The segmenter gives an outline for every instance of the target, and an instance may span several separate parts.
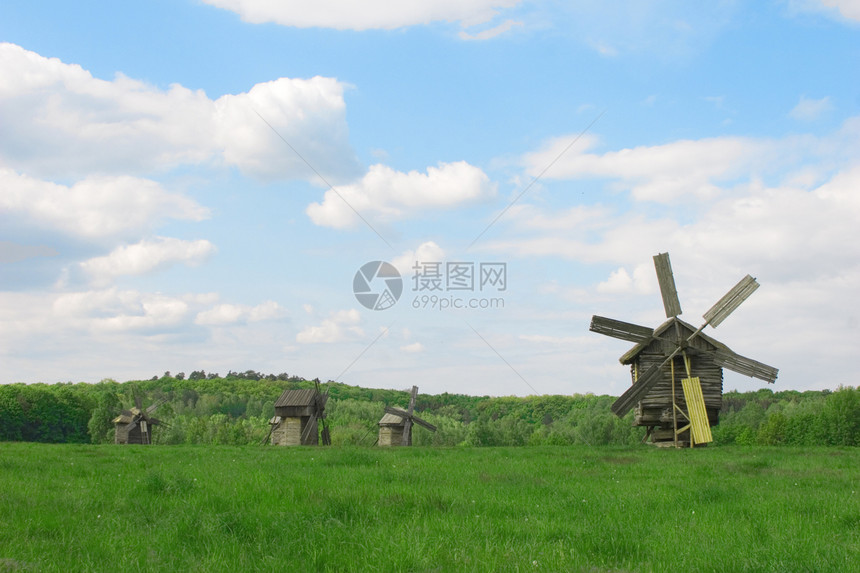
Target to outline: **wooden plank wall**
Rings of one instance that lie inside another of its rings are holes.
[[[379,430],[378,445],[381,446],[398,446],[402,444],[403,426],[381,426]]]
[[[672,386],[670,364],[664,367],[662,377],[645,397],[638,404],[635,411],[635,425],[664,425],[672,423]],[[691,356],[691,365],[692,375],[700,377],[703,398],[711,425],[716,425],[722,404],[722,394],[723,386],[722,369],[706,355]],[[675,375],[675,400],[679,407],[686,411],[687,407],[682,388],[681,379],[687,377],[683,359],[680,355],[674,359]],[[643,352],[637,358],[639,372],[643,372],[655,364],[659,365],[665,359],[665,355]],[[632,366],[631,375],[635,372]]]

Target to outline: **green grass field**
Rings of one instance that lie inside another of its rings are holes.
[[[860,571],[860,449],[712,447],[694,450],[660,450],[644,446],[632,448],[588,447],[404,449],[157,446],[153,447],[91,446],[2,443],[0,447],[0,571],[273,571],[286,568],[313,571],[780,571]]]

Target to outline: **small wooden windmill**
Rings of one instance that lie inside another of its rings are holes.
[[[681,438],[691,444],[712,442],[710,427],[717,424],[722,401],[722,368],[773,383],[778,375],[778,369],[736,354],[725,345],[701,332],[709,325],[715,328],[759,287],[756,280],[748,275],[703,315],[705,323],[698,329],[678,318],[681,311],[668,253],[655,255],[654,260],[667,320],[655,329],[593,315],[589,330],[637,344],[620,358],[621,364],[630,365],[633,384],[612,406],[612,411],[621,418],[635,406],[634,425],[647,426],[652,443],[671,442],[677,446]]]
[[[320,437],[319,426],[322,425],[322,445],[331,445],[331,440],[326,421],[325,407],[328,397],[328,392],[320,393],[319,380],[315,380],[315,389],[305,389],[285,390],[275,403],[275,415],[270,421],[270,431],[267,439],[271,444],[287,446],[298,445],[319,445]]]
[[[152,443],[152,430],[155,425],[161,424],[161,421],[151,416],[154,411],[167,400],[161,400],[144,409],[142,408],[140,397],[135,394],[135,407],[124,411],[112,421],[115,425],[115,444],[137,444],[148,445]]]
[[[378,446],[392,446],[399,445],[412,446],[412,423],[420,425],[435,433],[437,428],[415,415],[414,410],[418,390],[418,386],[413,386],[407,411],[394,407],[386,407],[384,416],[379,422],[379,428]]]

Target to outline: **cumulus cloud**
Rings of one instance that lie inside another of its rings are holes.
[[[95,284],[106,285],[118,276],[141,275],[178,263],[193,265],[200,264],[215,252],[215,246],[207,240],[186,241],[174,238],[159,237],[145,240],[132,245],[119,246],[108,255],[90,259],[79,264],[81,268]]]
[[[68,332],[88,332],[96,335],[126,332],[157,336],[165,333],[182,331],[195,324],[199,326],[215,326],[252,323],[281,319],[286,316],[286,310],[275,301],[266,301],[254,306],[219,302],[217,293],[207,293],[172,295],[161,293],[109,287],[81,291],[20,293],[0,292],[0,320],[14,330],[19,338],[52,336],[59,334],[68,339]]]
[[[333,312],[318,325],[307,327],[297,334],[296,341],[303,344],[330,343],[338,342],[354,336],[363,336],[363,330],[358,326],[361,320],[360,313],[354,309]]]
[[[189,314],[189,301],[182,298],[155,293],[143,293],[133,290],[121,290],[112,288],[108,289],[59,294],[54,298],[51,308],[51,315],[56,319],[58,328],[66,327],[81,328],[98,332],[147,331],[171,329],[177,327],[185,322]]]
[[[387,2],[383,0],[368,0],[360,3],[340,0],[320,0],[310,3],[297,0],[203,0],[208,4],[238,13],[244,21],[252,23],[265,23],[270,22],[299,28],[320,27],[344,30],[393,29],[409,26],[427,24],[438,21],[461,22],[465,27],[488,21],[497,15],[498,10],[515,6],[520,0],[401,0],[397,2]]]
[[[256,85],[247,93],[223,96],[214,102],[215,108],[216,140],[225,161],[250,175],[267,180],[299,175],[305,178],[317,179],[305,161],[315,169],[336,182],[345,177],[354,176],[358,171],[358,163],[349,146],[343,94],[344,86],[335,79],[318,76],[307,80],[284,78]]]
[[[576,146],[561,154],[576,136],[570,135],[553,139],[540,150],[523,156],[529,174],[536,176],[561,155],[552,167],[543,175],[543,179],[608,178],[618,179],[628,186],[634,199],[661,202],[670,202],[684,197],[699,199],[711,198],[719,192],[718,182],[731,180],[763,165],[771,165],[781,152],[789,151],[789,145],[776,146],[773,142],[739,137],[708,138],[699,140],[683,140],[656,146],[643,146],[600,154],[584,152],[598,143],[595,137],[586,137]]]
[[[578,153],[559,162],[559,170],[546,177],[566,178],[601,177],[615,190],[629,187],[634,202],[624,207],[606,203],[551,210],[520,204],[511,209],[514,238],[486,244],[492,250],[524,256],[558,256],[583,262],[623,265],[598,284],[601,292],[646,292],[651,268],[637,281],[637,266],[659,251],[695,252],[704,272],[714,274],[708,266],[738,273],[750,263],[786,280],[812,269],[829,274],[845,268],[846,261],[860,260],[860,247],[843,238],[852,235],[859,216],[856,189],[860,182],[860,165],[856,160],[860,144],[860,118],[851,118],[832,134],[820,137],[790,136],[782,139],[718,138],[685,141],[596,154]],[[688,186],[695,191],[696,185],[713,187],[713,192],[701,194],[692,208],[681,211],[648,208],[641,202],[647,200],[678,206],[671,199]],[[652,195],[641,190],[656,190],[671,176],[677,182]],[[541,163],[532,155],[525,163],[533,170]]]
[[[16,220],[22,220],[35,226],[87,238],[126,237],[148,229],[157,221],[169,218],[198,221],[208,217],[209,211],[192,200],[181,195],[165,191],[160,184],[150,180],[126,176],[90,176],[70,186],[44,181],[7,169],[0,168],[0,212],[12,213]]]
[[[194,324],[212,326],[221,326],[234,324],[242,322],[256,322],[281,318],[286,314],[285,309],[273,301],[266,301],[256,306],[229,304],[219,304],[198,313],[194,320]]]
[[[357,162],[348,142],[342,84],[331,78],[290,79],[284,78],[254,86],[246,93],[225,95],[213,101],[201,90],[194,91],[174,83],[167,91],[119,74],[111,81],[96,78],[80,66],[45,57],[10,43],[1,43],[0,52],[0,122],[4,127],[4,137],[0,139],[0,164],[41,177],[76,177],[93,173],[128,173],[167,169],[178,165],[220,161],[258,178],[269,179],[314,176],[305,163],[279,137],[283,138],[319,171],[333,178],[353,176],[358,172]]]
[[[401,255],[393,259],[390,263],[398,269],[402,276],[407,276],[413,272],[413,268],[416,263],[431,262],[441,262],[445,260],[445,252],[439,245],[432,241],[427,241],[418,246],[415,250],[408,250]]]
[[[451,163],[441,163],[436,167],[428,167],[426,173],[414,171],[403,173],[381,164],[373,165],[359,182],[327,191],[322,202],[309,205],[306,212],[313,222],[318,225],[339,228],[353,227],[359,220],[355,212],[380,218],[387,221],[405,218],[420,211],[450,208],[486,199],[495,195],[496,187],[482,170],[463,161]]]
[[[612,272],[607,280],[597,285],[597,291],[601,293],[628,293],[632,292],[645,293],[655,291],[656,280],[652,266],[647,264],[642,264],[634,267],[632,275],[623,267],[617,269]]]

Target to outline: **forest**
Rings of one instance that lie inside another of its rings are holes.
[[[54,443],[112,443],[114,439],[114,417],[140,400],[143,406],[161,402],[153,415],[163,423],[153,430],[153,444],[261,445],[267,437],[275,399],[286,389],[311,388],[315,382],[294,376],[230,371],[225,377],[196,370],[189,375],[167,372],[151,379],[121,383],[108,379],[98,383],[16,384],[0,385],[0,440]],[[492,397],[444,393],[418,395],[415,412],[439,429],[434,434],[418,427],[413,436],[414,445],[442,446],[623,445],[639,443],[645,429],[631,426],[632,412],[620,419],[610,412],[614,396],[586,394],[518,397]],[[712,428],[716,444],[859,446],[860,442],[860,388],[841,387],[836,390],[729,392],[724,394],[719,426]],[[344,444],[374,446],[384,406],[407,406],[409,390],[370,389],[330,381],[320,385],[329,395],[326,412],[333,445]]]

